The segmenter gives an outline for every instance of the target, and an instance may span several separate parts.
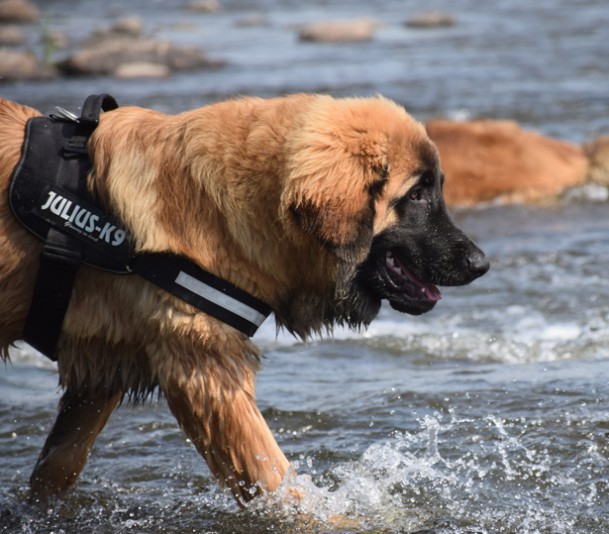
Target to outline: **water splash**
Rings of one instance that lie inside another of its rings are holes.
[[[548,532],[565,534],[583,530],[582,524],[592,532],[602,532],[602,520],[595,515],[600,502],[599,489],[607,498],[607,490],[581,472],[566,473],[557,467],[555,451],[536,442],[529,443],[528,434],[540,425],[540,421],[508,420],[489,414],[482,422],[437,414],[420,418],[417,432],[394,432],[391,440],[370,445],[357,460],[337,464],[322,476],[316,478],[305,475],[292,477],[278,494],[274,504],[279,506],[295,486],[303,497],[289,509],[314,518],[332,533],[337,518],[348,519],[357,526],[356,532],[452,532],[456,533],[511,532],[520,534]],[[466,434],[469,446],[458,450],[451,446]],[[574,513],[575,500],[582,513]]]

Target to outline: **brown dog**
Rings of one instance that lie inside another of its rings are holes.
[[[87,147],[93,166],[89,181],[106,209],[121,220],[133,237],[136,252],[169,251],[183,256],[271,305],[277,323],[302,338],[340,323],[355,327],[371,323],[384,299],[403,313],[420,314],[432,309],[441,296],[435,285],[465,285],[489,269],[482,252],[450,221],[441,196],[443,178],[436,149],[423,128],[399,106],[383,98],[335,100],[327,96],[297,95],[271,100],[243,98],[172,116],[140,108],[121,108],[104,114]],[[65,389],[57,419],[30,478],[34,497],[63,494],[76,480],[97,435],[123,396],[140,399],[159,387],[180,424],[221,482],[243,503],[259,492],[276,489],[289,466],[255,404],[254,376],[259,366],[259,353],[247,336],[134,275],[122,276],[82,267],[78,274],[57,350],[60,382]],[[16,221],[6,201],[9,178],[19,159],[26,120],[39,114],[34,110],[0,99],[0,347],[6,359],[9,344],[20,338],[32,296],[41,244]]]
[[[596,165],[598,177],[590,177],[590,164],[595,156],[600,159],[600,143],[590,144],[587,153],[578,145],[540,135],[536,132],[524,130],[513,121],[479,120],[464,122],[436,119],[426,122],[427,132],[440,151],[442,166],[446,174],[444,197],[448,206],[470,206],[483,202],[544,202],[554,200],[567,189],[583,184],[591,178],[598,183],[602,183],[600,163]],[[605,170],[605,183],[608,174]]]

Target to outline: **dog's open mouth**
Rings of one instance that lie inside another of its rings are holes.
[[[400,293],[405,297],[416,300],[427,301],[434,303],[441,299],[441,294],[438,288],[431,283],[423,281],[414,274],[411,270],[406,267],[401,259],[391,251],[387,251],[385,255],[384,272],[384,276],[387,282],[392,286],[394,290]]]
[[[441,298],[441,294],[437,287],[429,281],[422,279],[421,275],[414,272],[412,268],[407,267],[407,262],[394,248],[380,250],[370,255],[368,259],[359,269],[358,280],[367,290],[371,296],[380,300],[386,299],[394,310],[414,315],[419,315],[431,310]]]

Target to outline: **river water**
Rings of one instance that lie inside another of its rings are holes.
[[[240,510],[216,485],[207,468],[179,430],[163,400],[119,407],[98,440],[77,486],[65,500],[41,509],[27,505],[27,480],[54,417],[59,394],[55,366],[23,345],[14,349],[11,363],[0,371],[0,531],[32,533],[196,532],[201,533],[327,532],[508,533],[609,533],[609,206],[604,202],[581,198],[546,208],[496,206],[454,213],[455,220],[475,238],[491,259],[492,271],[466,288],[447,288],[435,310],[420,317],[403,316],[385,307],[367,332],[336,331],[334,339],[299,343],[266,322],[255,337],[266,357],[258,382],[258,403],[296,469],[305,495],[298,514],[279,497]],[[56,104],[75,111],[88,93],[111,92],[122,105],[136,104],[174,113],[240,94],[272,96],[301,90],[363,96],[380,93],[401,102],[421,121],[433,116],[510,118],[552,136],[578,142],[609,132],[609,6],[605,0],[506,0],[499,2],[432,0],[424,8],[449,10],[458,22],[452,28],[409,30],[401,22],[420,11],[419,3],[387,0],[377,2],[256,0],[224,2],[220,14],[192,14],[180,2],[44,0],[45,24],[78,40],[117,15],[139,14],[151,34],[183,44],[194,44],[227,64],[223,69],[181,74],[159,81],[121,81],[105,78],[0,84],[0,94],[49,112]],[[385,23],[370,43],[330,45],[297,42],[295,26],[311,20],[373,17]],[[241,25],[254,14],[265,24]]]

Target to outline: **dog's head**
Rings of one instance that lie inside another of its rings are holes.
[[[437,285],[465,285],[487,272],[489,264],[481,250],[456,227],[451,220],[442,197],[443,176],[437,151],[420,124],[415,121],[399,106],[385,99],[379,98],[318,101],[297,135],[291,140],[288,179],[282,198],[284,217],[290,219],[292,225],[314,238],[335,261],[335,290],[319,313],[323,324],[345,323],[351,326],[367,325],[377,315],[382,300],[386,299],[395,310],[416,315],[430,311],[441,297]],[[279,314],[279,318],[290,330],[298,332],[300,327]]]

